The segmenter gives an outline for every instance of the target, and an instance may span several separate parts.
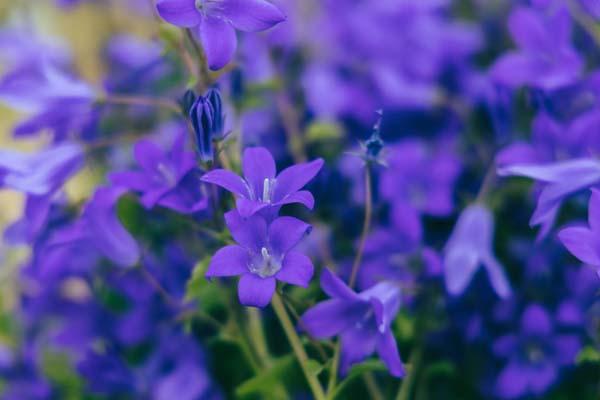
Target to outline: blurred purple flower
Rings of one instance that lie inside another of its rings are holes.
[[[541,225],[540,237],[544,237],[548,233],[552,226],[562,202],[569,196],[575,193],[591,187],[600,181],[600,161],[590,158],[580,158],[561,162],[537,164],[531,163],[523,163],[509,165],[498,168],[498,175],[503,176],[521,176],[531,178],[544,184],[537,201],[537,205],[530,221],[531,226]]]
[[[528,85],[547,90],[555,89],[573,83],[581,74],[583,67],[583,61],[572,46],[570,38],[571,32],[571,18],[568,11],[564,6],[549,10],[546,16],[541,11],[523,7],[516,7],[509,17],[508,26],[512,37],[519,47],[519,50],[506,52],[492,67],[490,73],[495,81],[513,87],[518,87],[522,85]]]
[[[565,228],[560,231],[558,235],[559,239],[572,254],[582,262],[590,265],[596,267],[600,277],[600,191],[597,189],[592,189],[592,194],[589,201],[588,210],[588,227],[582,226],[574,226]]]
[[[324,162],[320,159],[292,166],[285,169],[276,176],[276,168],[274,160],[269,151],[262,147],[254,147],[245,149],[242,160],[243,179],[230,171],[222,169],[211,170],[200,179],[205,182],[216,184],[237,195],[236,205],[241,217],[251,216],[260,211],[270,212],[268,216],[275,215],[283,204],[300,203],[312,210],[314,203],[314,198],[308,190],[299,190],[316,176],[322,167]]]
[[[111,174],[110,179],[114,185],[122,187],[142,193],[141,202],[147,209],[151,209],[158,205],[186,214],[204,210],[207,206],[207,197],[202,193],[200,179],[193,154],[185,150],[186,134],[180,133],[175,138],[171,150],[166,152],[153,142],[145,139],[140,141],[135,145],[134,154],[141,170],[120,172]]]
[[[254,32],[266,30],[285,20],[285,15],[273,4],[265,0],[158,0],[156,6],[159,14],[165,21],[181,27],[194,28],[204,47],[208,61],[209,67],[213,70],[217,70],[225,66],[233,57],[237,46],[236,29],[247,32]]]
[[[444,269],[446,288],[451,295],[459,295],[464,292],[481,265],[485,268],[492,286],[499,297],[506,298],[511,295],[511,288],[502,266],[495,257],[493,253],[493,242],[494,222],[492,213],[486,208],[478,203],[468,207],[462,212],[444,249]]]
[[[263,307],[269,304],[276,287],[276,280],[299,286],[306,287],[313,275],[313,265],[310,259],[305,254],[292,250],[302,238],[310,232],[311,226],[293,217],[279,217],[268,225],[265,219],[259,215],[254,215],[246,219],[242,218],[238,212],[234,210],[225,214],[226,223],[233,237],[238,244],[224,247],[217,251],[211,260],[206,274],[206,278],[235,276],[241,275],[238,287],[239,301],[246,306]]]
[[[550,315],[543,307],[537,304],[531,304],[526,308],[521,317],[520,331],[498,338],[493,345],[493,351],[499,357],[507,359],[507,363],[498,376],[496,381],[495,392],[501,398],[511,399],[531,395],[539,396],[546,391],[558,378],[559,368],[573,363],[581,345],[579,338],[575,335],[558,333]]]
[[[302,325],[312,336],[321,339],[339,335],[341,342],[341,360],[340,371],[343,375],[347,374],[352,365],[361,361],[376,351],[385,364],[392,375],[398,377],[404,376],[405,371],[400,358],[396,342],[391,328],[391,324],[399,310],[401,301],[399,287],[388,281],[381,282],[367,290],[357,294],[342,281],[326,268],[321,274],[321,286],[324,292],[333,298],[322,302],[311,308],[301,317]]]

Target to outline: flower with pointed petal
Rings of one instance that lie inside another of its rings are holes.
[[[260,215],[254,215],[245,219],[234,210],[225,214],[226,223],[234,239],[239,244],[226,246],[217,251],[211,260],[206,273],[207,278],[234,276],[241,275],[238,285],[238,293],[240,302],[244,305],[262,308],[269,304],[276,287],[277,280],[291,284],[306,287],[312,277],[314,268],[310,259],[305,255],[293,249],[304,236],[310,232],[311,226],[293,217],[279,217],[267,225],[267,221]]]
[[[230,171],[222,169],[217,169],[209,172],[202,177],[202,181],[218,185],[237,195],[237,208],[241,216],[248,217],[264,209],[270,209],[272,215],[276,214],[282,205],[293,203],[301,203],[311,210],[314,205],[314,198],[308,190],[299,190],[317,175],[324,163],[321,159],[288,167],[277,175],[274,159],[268,150],[262,147],[247,148],[243,153],[242,166],[244,179]]]
[[[236,29],[246,32],[256,32],[268,29],[285,20],[285,16],[278,7],[265,0],[158,0],[156,5],[158,13],[164,20],[179,27],[194,28],[195,32],[204,46],[209,66],[213,70],[217,70],[223,67],[232,59],[237,46]]]
[[[502,266],[494,256],[492,246],[494,226],[493,216],[488,209],[479,204],[475,204],[468,207],[462,212],[444,249],[444,270],[446,286],[449,293],[453,295],[460,295],[465,291],[481,264],[486,270],[493,288],[500,298],[507,298],[511,293],[511,288]]]
[[[404,367],[401,361],[394,336],[390,325],[400,308],[400,288],[389,281],[383,281],[360,293],[356,293],[328,269],[324,269],[321,278],[321,287],[332,299],[324,301],[311,308],[301,317],[302,325],[312,336],[321,339],[339,335],[341,342],[341,363],[340,372],[345,375],[353,364],[360,362],[376,351],[386,365],[393,376],[402,377],[405,373]]]

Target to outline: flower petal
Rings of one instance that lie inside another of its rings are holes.
[[[358,301],[349,301],[338,299],[331,299],[319,303],[305,312],[301,318],[302,323],[301,326],[312,336],[319,339],[327,338],[339,334],[355,324],[368,312],[369,305]]]
[[[248,189],[246,184],[241,177],[228,170],[222,169],[216,169],[206,173],[201,177],[201,181],[209,183],[215,184],[235,194],[248,198],[249,196]]]
[[[195,5],[195,0],[158,0],[156,7],[159,15],[166,21],[177,26],[184,27],[192,27],[198,25],[201,20],[201,15]]]
[[[242,160],[242,167],[243,173],[250,187],[251,193],[253,194],[252,198],[259,201],[263,199],[263,194],[265,187],[265,180],[268,179],[270,180],[274,178],[276,173],[276,169],[275,162],[270,152],[265,147],[253,147],[245,149]]]
[[[321,287],[324,292],[331,297],[349,300],[354,299],[358,300],[358,295],[351,289],[339,278],[332,272],[326,268],[322,270],[320,281]]]
[[[243,274],[238,284],[238,296],[241,304],[248,306],[262,308],[268,305],[275,291],[276,285],[276,281],[274,277],[263,278],[251,273]]]
[[[376,346],[379,356],[386,365],[391,375],[398,377],[403,377],[405,374],[405,369],[402,363],[394,336],[391,330],[387,330],[384,334],[378,335]]]
[[[322,167],[324,162],[321,158],[313,161],[292,166],[285,169],[277,176],[273,196],[273,201],[277,202],[282,201],[286,197],[298,191],[316,176]]]
[[[484,255],[482,259],[483,264],[487,272],[492,286],[499,297],[504,299],[510,296],[512,291],[511,290],[510,284],[505,274],[503,266],[498,262],[494,256],[490,255]]]
[[[157,170],[158,166],[162,163],[166,161],[165,155],[161,148],[155,143],[149,140],[145,139],[137,142],[134,147],[134,156],[139,165],[144,169],[148,171],[153,171]]]
[[[363,328],[355,328],[347,330],[341,334],[341,348],[340,371],[341,375],[346,375],[349,371],[351,366],[356,363],[361,362],[375,351],[378,336],[375,331],[367,329],[363,325]]]
[[[282,205],[287,204],[298,203],[302,204],[308,208],[308,209],[312,210],[314,207],[315,200],[312,193],[306,190],[303,190],[290,194],[280,201],[273,204],[278,205]]]
[[[593,231],[600,232],[600,190],[593,188],[592,190],[592,194],[589,201],[588,206],[588,221],[589,225]]]
[[[258,254],[259,254],[262,247],[266,245],[267,233],[267,223],[261,216],[257,215],[247,218],[242,218],[236,209],[225,214],[225,221],[235,241],[244,247]]]
[[[290,250],[304,237],[309,234],[312,228],[312,226],[296,218],[286,216],[275,219],[270,225],[268,231],[268,238],[270,247],[274,254],[283,256]]]
[[[248,269],[249,256],[247,250],[240,246],[236,245],[228,245],[218,250],[211,259],[207,270],[205,274],[207,278],[227,276],[234,276],[243,274],[249,272]]]
[[[309,257],[299,252],[292,251],[287,253],[282,263],[282,269],[274,276],[279,280],[287,283],[304,287],[307,287],[314,273],[314,267]]]
[[[596,266],[600,266],[600,256],[598,250],[598,245],[600,241],[592,231],[584,227],[570,227],[561,230],[558,234],[559,239],[568,250],[577,258],[584,263]]]
[[[225,20],[218,18],[207,17],[202,19],[198,28],[198,33],[205,51],[210,70],[218,70],[222,68],[230,62],[234,56],[237,45],[237,38],[234,28]]]
[[[264,208],[269,206],[270,204],[257,201],[251,200],[241,197],[236,199],[236,206],[238,211],[241,216],[245,218],[249,217],[253,215]]]
[[[220,14],[229,19],[235,28],[247,32],[253,32],[265,30],[285,20],[286,18],[282,11],[276,5],[264,0],[221,0]]]
[[[472,248],[462,246],[460,247],[457,246],[447,251],[444,257],[444,270],[445,282],[448,293],[455,296],[463,293],[470,282],[478,268],[480,262],[478,253]]]

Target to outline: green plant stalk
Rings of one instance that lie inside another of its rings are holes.
[[[408,368],[408,373],[402,381],[398,392],[395,400],[409,400],[415,380],[416,380],[418,371],[422,356],[421,349],[417,347],[414,349],[409,362],[410,368]]]
[[[315,375],[310,372],[308,368],[308,363],[309,359],[291,321],[279,294],[276,292],[273,297],[272,304],[274,310],[281,324],[300,365],[311,390],[315,399],[316,400],[325,400],[326,398],[320,383]]]

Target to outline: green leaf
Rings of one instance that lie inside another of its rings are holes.
[[[313,359],[309,359],[307,364],[307,368],[310,373],[316,376],[318,376],[323,370],[325,366],[321,364],[317,361]]]
[[[342,136],[342,129],[341,125],[335,122],[323,121],[317,121],[312,123],[307,127],[307,131],[306,136],[308,142],[315,142],[331,140],[339,140]]]
[[[334,390],[332,398],[336,398],[337,396],[341,394],[348,384],[350,384],[353,380],[367,372],[376,372],[387,371],[386,367],[381,361],[372,359],[374,360],[368,360],[362,363],[356,365],[352,367],[347,377],[342,381],[338,385]]]
[[[272,367],[258,375],[244,382],[236,388],[236,395],[239,397],[250,395],[258,392],[269,391],[280,383],[280,382],[290,371],[294,366],[295,360],[294,355],[290,354],[274,360]]]
[[[588,345],[581,350],[577,356],[576,360],[577,364],[588,363],[600,363],[600,351],[592,346]]]
[[[214,282],[209,281],[205,276],[211,257],[207,256],[198,262],[193,269],[192,275],[186,284],[185,301],[188,302],[196,301],[199,308],[205,312],[210,313],[210,311],[220,308],[225,304],[224,291]]]

